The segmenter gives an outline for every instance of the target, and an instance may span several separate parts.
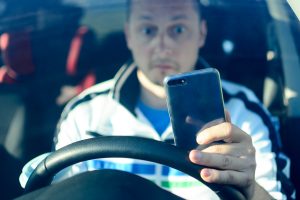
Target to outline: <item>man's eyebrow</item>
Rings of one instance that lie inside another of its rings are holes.
[[[183,20],[189,19],[190,18],[186,15],[182,14],[183,15],[176,15],[171,17],[171,19],[172,21]],[[137,18],[140,20],[144,20],[149,21],[153,20],[153,17],[149,15],[142,15]]]
[[[188,19],[190,18],[186,15],[182,14],[183,15],[176,15],[172,17],[171,18],[172,21],[180,20],[185,19],[183,20]]]
[[[151,16],[147,15],[142,15],[138,17],[139,20],[143,20],[150,21],[153,19]]]

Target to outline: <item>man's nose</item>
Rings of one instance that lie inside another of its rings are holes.
[[[155,52],[158,53],[163,56],[163,55],[167,56],[171,54],[174,45],[172,39],[165,33],[164,33],[157,35],[157,36],[154,43]]]

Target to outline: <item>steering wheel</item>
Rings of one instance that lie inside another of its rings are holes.
[[[218,195],[222,199],[240,199],[238,200],[246,199],[242,193],[234,187],[226,185],[213,184],[203,181],[199,173],[203,166],[197,165],[189,161],[188,152],[180,149],[173,145],[166,143],[145,138],[128,136],[104,136],[102,137],[88,139],[76,142],[62,148],[54,152],[44,159],[36,168],[31,175],[25,187],[25,192],[27,193],[50,184],[55,174],[67,167],[80,162],[90,160],[92,159],[117,157],[137,159],[149,161],[165,165],[181,171],[203,183]]]

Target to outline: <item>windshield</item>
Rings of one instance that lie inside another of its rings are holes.
[[[89,89],[98,84],[111,80],[116,81],[115,77],[123,73],[122,66],[132,62],[135,53],[139,59],[140,63],[147,62],[146,58],[142,56],[142,52],[132,52],[126,36],[126,24],[128,20],[127,0],[0,0],[0,135],[1,144],[5,149],[21,166],[34,157],[43,153],[51,151],[53,147],[53,139],[57,131],[57,125],[65,116],[64,110],[69,108],[69,102],[75,101]],[[191,69],[195,65],[203,67],[213,67],[219,70],[222,80],[243,85],[252,90],[273,117],[274,123],[283,138],[287,138],[288,133],[298,130],[290,124],[299,124],[300,110],[300,86],[299,82],[300,72],[300,20],[286,0],[199,0],[201,4],[201,18],[205,23],[205,38],[196,56],[187,51],[184,55],[197,59],[195,63],[187,63]],[[176,34],[195,28],[179,16],[180,24],[168,31],[176,40]],[[149,36],[155,32],[155,28],[143,25],[139,25],[139,32]],[[166,59],[160,63],[160,67],[167,71],[171,64],[178,64]],[[287,139],[282,141],[287,147],[286,151],[294,155],[294,150],[289,150],[291,140]],[[160,84],[162,78],[154,75],[153,79],[160,79],[155,83]],[[149,21],[148,17],[143,15],[144,20]],[[94,98],[90,96],[81,101]],[[179,50],[184,51],[184,46]]]

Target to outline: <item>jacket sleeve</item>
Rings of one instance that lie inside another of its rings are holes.
[[[289,164],[290,162],[287,156],[285,156],[281,150],[279,134],[272,121],[271,116],[265,108],[261,105],[257,99],[255,101],[251,100],[240,94],[235,96],[227,102],[227,108],[231,115],[232,123],[240,128],[251,136],[253,144],[256,150],[256,162],[257,164],[255,176],[257,182],[276,199],[292,199],[293,195],[295,191],[289,179]]]
[[[63,113],[57,129],[57,134],[55,138],[54,139],[54,149],[56,150],[61,148],[65,146],[80,140],[87,139],[88,137],[84,130],[89,130],[85,127],[88,125],[88,120],[89,116],[88,114],[88,110],[85,109],[85,106],[80,107],[80,106],[73,109],[69,112],[67,114]],[[80,173],[84,171],[87,171],[87,167],[85,162],[81,162],[81,163],[76,164],[69,167],[63,170],[55,176],[54,181],[54,182],[59,181],[72,176],[76,174]],[[67,107],[66,110],[70,110]]]

